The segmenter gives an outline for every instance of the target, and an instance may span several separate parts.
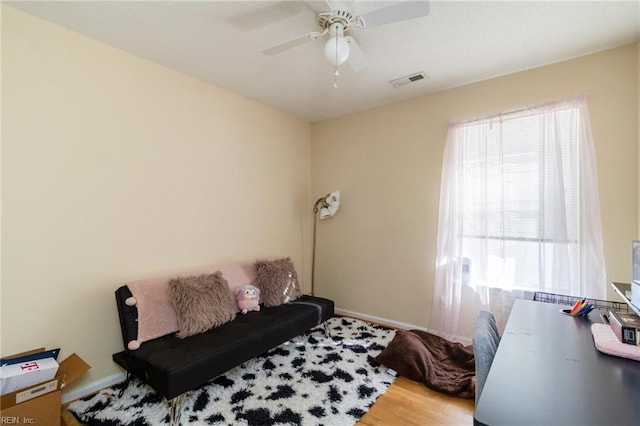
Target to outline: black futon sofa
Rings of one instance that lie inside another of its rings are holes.
[[[234,367],[275,347],[326,321],[334,315],[334,304],[331,300],[307,295],[288,303],[272,307],[261,307],[260,312],[251,312],[245,315],[240,314],[232,321],[200,334],[181,339],[172,333],[143,342],[135,351],[127,348],[129,342],[137,340],[138,324],[138,311],[136,306],[131,306],[125,302],[133,296],[127,284],[116,290],[115,295],[125,350],[114,354],[112,359],[127,372],[127,384],[133,375],[171,401],[171,420],[174,425],[179,408],[179,396],[206,383]]]

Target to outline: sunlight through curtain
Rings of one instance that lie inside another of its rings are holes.
[[[464,340],[471,336],[473,323],[478,312],[482,309],[493,311],[500,326],[504,325],[514,298],[528,296],[537,291],[605,299],[606,284],[595,155],[592,141],[586,97],[580,96],[481,119],[450,124],[444,153],[439,214],[435,285],[429,330],[446,338]]]

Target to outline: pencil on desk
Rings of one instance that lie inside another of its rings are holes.
[[[580,310],[582,305],[585,300],[585,298],[581,299],[583,300],[578,300],[574,305],[570,311],[569,315],[574,315]]]
[[[577,301],[573,306],[569,312],[570,315],[573,315],[576,311],[578,307],[579,307],[581,302],[579,301]]]

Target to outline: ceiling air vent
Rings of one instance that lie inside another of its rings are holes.
[[[412,83],[419,82],[417,81],[425,80],[428,78],[424,72],[420,72],[403,77],[396,79],[390,81],[390,84],[396,88]]]

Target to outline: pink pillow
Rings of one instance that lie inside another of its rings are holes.
[[[240,288],[246,285],[253,285],[256,279],[256,271],[254,265],[251,263],[235,263],[222,266],[218,269],[227,281],[231,292],[235,295]]]
[[[191,271],[172,276],[159,277],[131,282],[127,285],[133,296],[125,301],[128,306],[136,306],[138,315],[137,324],[137,339],[127,343],[128,350],[135,350],[139,348],[141,343],[169,334],[179,331],[179,321],[169,291],[168,284],[169,280],[177,276],[209,274],[219,270],[227,281],[232,294],[245,284],[253,284],[256,278],[255,266],[251,263],[235,263],[217,267],[209,267]]]
[[[167,284],[169,277],[162,277],[151,279],[138,281],[126,284],[131,292],[133,297],[126,300],[127,305],[136,306],[138,315],[137,323],[138,327],[137,335],[137,339],[129,342],[127,346],[129,350],[135,350],[139,348],[140,344],[146,341],[172,333],[177,332],[179,328],[177,316],[169,293]]]
[[[592,324],[591,329],[595,345],[598,351],[610,355],[632,359],[640,362],[640,346],[638,346],[622,343],[617,337],[609,325],[597,323],[596,324]]]

